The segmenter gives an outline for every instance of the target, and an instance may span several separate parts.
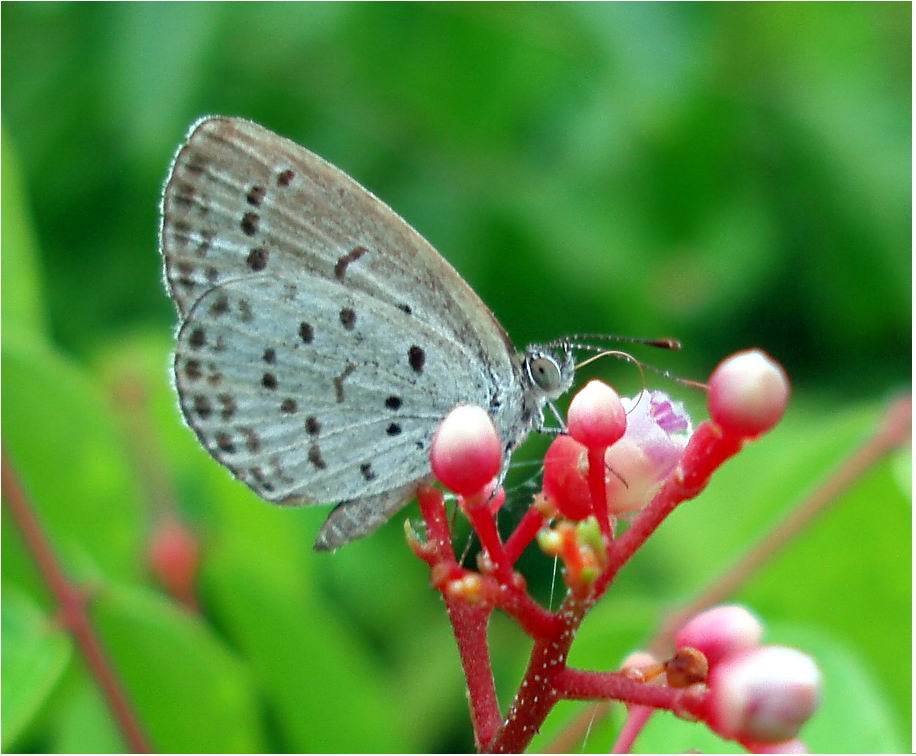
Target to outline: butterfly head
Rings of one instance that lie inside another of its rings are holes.
[[[526,350],[524,358],[524,370],[531,387],[544,402],[554,400],[569,390],[574,380],[575,366],[573,351],[568,344],[561,343],[550,347],[532,346]]]

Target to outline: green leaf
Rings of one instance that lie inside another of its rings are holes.
[[[829,629],[835,637],[855,649],[858,659],[891,695],[893,715],[909,730],[911,714],[911,677],[909,665],[900,665],[900,659],[908,656],[911,642],[911,505],[894,478],[892,460],[885,460],[845,495],[743,589],[739,597],[769,620],[804,622]],[[876,617],[881,630],[876,633]]]
[[[72,647],[68,634],[26,594],[8,585],[3,591],[2,614],[2,725],[2,749],[8,752],[17,739],[30,724],[60,679],[71,657]]]
[[[633,578],[643,582],[649,579],[670,595],[676,596],[693,591],[721,573],[797,505],[806,491],[812,490],[874,430],[881,409],[874,406],[856,406],[828,414],[817,407],[795,402],[781,423],[770,433],[744,447],[741,452],[716,471],[706,489],[695,499],[680,506],[649,540],[631,564],[622,572],[617,585],[630,585]],[[652,575],[633,573],[646,564],[654,571]]]
[[[104,753],[117,754],[126,752],[128,748],[96,683],[88,675],[84,667],[80,667],[70,684],[69,689],[57,707],[52,728],[52,744],[49,750],[56,753]]]
[[[267,506],[223,475],[212,488],[212,506],[221,510],[228,520],[218,541],[209,543],[202,581],[206,597],[227,632],[248,659],[264,693],[286,749],[294,751],[407,751],[411,742],[410,713],[402,710],[365,648],[358,644],[350,629],[338,621],[311,584],[307,563],[323,557],[309,553],[311,539],[302,529],[303,518],[290,511]]]
[[[43,297],[38,250],[23,181],[16,153],[5,130],[2,134],[2,204],[0,208],[0,244],[3,250],[2,263],[2,316],[5,336],[17,329],[29,329],[38,332],[46,332],[48,325],[48,316]]]
[[[154,749],[164,752],[248,752],[264,750],[258,709],[247,668],[199,619],[157,595],[142,589],[120,585],[105,588],[92,605],[92,613],[116,671]]]
[[[4,448],[47,536],[64,565],[79,579],[104,576],[135,577],[141,573],[140,495],[129,459],[113,424],[109,406],[87,374],[32,335],[23,334],[14,338],[4,335],[2,389],[6,398],[2,410]],[[19,580],[37,596],[46,595],[38,586],[31,557],[24,553],[17,528],[9,524],[4,510],[3,547],[3,577]]]

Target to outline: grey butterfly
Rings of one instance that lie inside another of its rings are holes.
[[[492,313],[454,269],[404,220],[350,177],[302,147],[248,120],[209,116],[195,123],[174,158],[162,197],[160,240],[167,285],[180,316],[174,365],[175,382],[183,415],[207,451],[261,497],[278,504],[337,503],[319,533],[315,549],[331,550],[373,531],[412,499],[418,485],[431,480],[430,443],[439,423],[457,404],[474,403],[489,411],[509,454],[531,430],[544,428],[543,406],[569,389],[575,368],[569,346],[533,347],[519,354]]]

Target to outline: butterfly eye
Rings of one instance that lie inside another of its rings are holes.
[[[529,361],[529,371],[532,379],[537,386],[543,391],[547,393],[554,392],[560,387],[561,377],[559,366],[552,358],[545,356],[539,356]]]

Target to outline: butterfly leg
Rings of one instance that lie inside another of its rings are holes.
[[[553,401],[548,401],[547,404],[552,414],[559,424],[559,431],[554,435],[563,435],[567,434],[567,427],[564,420]]]
[[[490,501],[494,498],[499,489],[502,488],[510,468],[513,445],[509,444],[505,448],[501,467],[496,484],[493,489],[490,496]]]

